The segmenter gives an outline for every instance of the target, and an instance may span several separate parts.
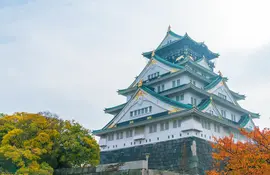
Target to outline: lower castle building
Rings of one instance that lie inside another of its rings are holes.
[[[146,156],[149,156],[149,168],[175,171],[192,174],[204,174],[204,171],[210,168],[212,163],[210,142],[214,142],[214,137],[219,138],[233,134],[235,141],[244,141],[245,138],[239,133],[239,128],[245,128],[251,130],[255,127],[253,120],[255,118],[259,118],[259,114],[251,112],[241,107],[238,103],[239,100],[244,100],[245,96],[230,90],[227,84],[228,79],[221,74],[221,72],[215,73],[214,68],[215,68],[214,61],[220,54],[211,52],[203,42],[196,42],[187,35],[181,36],[173,32],[169,27],[165,37],[157,48],[153,51],[143,53],[143,56],[149,59],[147,64],[139,75],[129,87],[118,91],[118,94],[126,96],[127,100],[125,103],[110,108],[106,108],[105,112],[114,116],[102,129],[94,131],[95,135],[100,136],[99,144],[101,149],[101,164],[115,163],[147,159]]]

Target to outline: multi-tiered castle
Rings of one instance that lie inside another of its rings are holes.
[[[208,169],[211,163],[211,148],[208,141],[214,141],[213,137],[223,137],[233,134],[236,141],[245,139],[239,133],[239,128],[253,129],[254,125],[253,118],[259,118],[259,114],[251,112],[241,107],[238,103],[239,100],[244,100],[245,96],[235,92],[228,87],[227,83],[228,79],[222,75],[220,70],[217,75],[214,71],[215,66],[214,61],[220,54],[211,52],[203,42],[196,42],[187,35],[181,36],[173,32],[169,27],[165,37],[157,48],[153,51],[143,53],[143,56],[149,59],[147,64],[139,75],[129,87],[118,91],[119,94],[127,97],[127,101],[123,104],[105,109],[105,112],[115,116],[100,130],[93,131],[95,135],[100,136],[101,160],[101,164],[132,161],[144,159],[146,155],[149,155],[149,167],[155,169],[175,170],[197,174],[203,173],[205,169]]]

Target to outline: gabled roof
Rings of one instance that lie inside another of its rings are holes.
[[[147,68],[147,67],[153,63],[154,63],[154,60],[165,65],[166,66],[168,66],[170,68],[179,70],[184,69],[184,67],[180,65],[174,64],[157,55],[153,53],[152,52],[152,57],[151,59],[144,68],[139,75],[133,82],[129,87],[129,88],[134,87],[135,84],[138,78]],[[165,73],[167,74],[171,72],[170,70],[169,72]],[[163,76],[165,75],[161,75],[159,76]]]
[[[199,110],[203,110],[208,107],[208,105],[211,103],[211,99],[210,98],[206,98],[207,99],[203,99],[201,102],[197,107]]]
[[[156,54],[151,58],[153,58],[162,63],[173,68],[180,69],[184,69],[184,67],[180,65],[175,64],[168,61],[163,58],[162,58]]]
[[[205,42],[197,42],[190,37],[189,37],[187,33],[186,32],[184,36],[179,35],[175,33],[170,30],[167,33],[167,34],[163,40],[169,35],[175,36],[177,39],[171,42],[170,43],[163,46],[161,46],[159,45],[155,51],[157,53],[162,50],[178,43],[182,41],[188,40],[189,41],[197,47],[200,47],[204,53],[207,58],[208,59],[210,60],[218,57],[219,55],[218,53],[214,53],[208,49],[208,47],[203,43]],[[148,52],[143,52],[145,53],[141,54],[147,58],[151,58],[151,55],[152,51]]]
[[[230,91],[231,93],[236,100],[245,100],[246,96],[235,92],[231,90]]]
[[[208,90],[213,88],[219,83],[223,80],[223,77],[219,76],[217,76],[211,83],[204,87],[205,90]]]
[[[108,108],[106,108],[104,109],[105,113],[113,114],[117,111],[121,110],[127,103],[124,103],[122,104]]]
[[[161,95],[151,90],[151,88],[147,87],[144,85],[140,86],[142,87],[138,87],[137,91],[133,95],[125,105],[122,109],[122,111],[125,107],[127,105],[133,100],[137,93],[141,91],[141,90],[145,92],[146,93],[147,93],[163,102],[168,104],[177,108],[187,109],[191,109],[192,107],[192,105],[186,104],[184,104],[180,102],[175,101],[167,97]],[[112,123],[121,112],[119,112],[103,129],[106,128],[112,124]]]
[[[167,97],[161,95],[151,90],[145,86],[142,86],[141,89],[142,89],[151,95],[152,95],[160,100],[173,106],[182,108],[191,109],[192,107],[192,105],[188,104],[184,104],[171,99]]]

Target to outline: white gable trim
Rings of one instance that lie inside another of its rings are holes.
[[[130,111],[131,108],[138,103],[146,101],[150,102],[157,107],[163,110],[164,113],[164,111],[177,112],[183,110],[183,108],[173,106],[164,102],[149,94],[143,90],[142,89],[138,89],[136,92],[126,105],[115,117],[112,121],[105,126],[106,128],[110,128],[113,127],[118,123],[124,119],[122,118],[127,116],[125,115],[129,115]],[[124,120],[127,121],[132,120],[147,116],[148,115],[142,115],[142,116],[134,118],[130,118],[129,120]],[[149,115],[153,115],[158,113],[160,112],[155,112],[153,108],[152,113],[147,114]]]
[[[143,80],[147,80],[147,74],[150,70],[155,68],[160,69],[161,74],[159,75],[161,75],[168,72],[174,71],[175,69],[168,66],[160,62],[155,59],[152,58],[144,68],[137,78],[135,80],[130,86],[131,87],[137,86],[136,85],[139,81],[143,79]]]

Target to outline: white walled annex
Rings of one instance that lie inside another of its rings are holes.
[[[210,93],[214,94],[218,96],[220,96],[220,94],[222,94],[226,96],[226,100],[236,105],[237,103],[229,91],[229,89],[225,86],[223,81],[222,81],[220,82],[216,85],[216,86],[209,90],[207,91]]]
[[[167,121],[151,123],[144,126],[144,130],[143,135],[139,140],[135,139],[136,135],[134,126],[128,129],[116,131],[109,134],[113,134],[113,140],[108,140],[108,135],[104,135],[100,140],[99,144],[101,145],[101,151],[108,151],[131,147],[140,145],[151,144],[164,141],[189,137],[196,137],[213,142],[214,142],[214,137],[218,138],[222,138],[231,134],[235,134],[235,141],[241,140],[245,139],[243,137],[239,137],[239,133],[237,133],[237,130],[232,129],[228,129],[228,127],[223,128],[223,125],[216,122],[211,121],[207,119],[196,119],[192,117],[186,118],[180,118],[182,117],[169,120],[167,120],[169,123],[169,129],[161,131],[160,124]],[[156,132],[150,133],[149,127],[156,124]],[[172,123],[179,120],[181,121],[181,125],[174,128]],[[126,131],[132,130],[132,137],[126,137]],[[117,133],[123,132],[123,139],[117,139]],[[209,128],[202,128],[202,122],[209,123]],[[218,131],[217,126],[220,126]]]

